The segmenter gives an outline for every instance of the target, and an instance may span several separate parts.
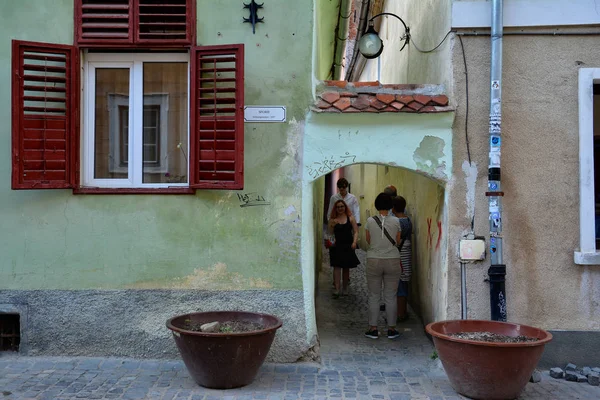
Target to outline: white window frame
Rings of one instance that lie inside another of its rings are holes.
[[[186,172],[188,179],[188,183],[143,183],[143,168],[134,168],[135,160],[142,160],[143,152],[143,146],[137,144],[142,138],[142,131],[130,135],[128,160],[133,161],[128,163],[128,179],[94,179],[95,153],[94,149],[95,123],[95,77],[97,68],[128,68],[130,73],[129,110],[130,131],[132,126],[136,127],[143,126],[143,112],[136,112],[133,104],[143,104],[143,62],[186,62],[188,66],[188,94],[187,103],[189,108],[190,84],[190,57],[188,53],[89,53],[85,52],[84,56],[83,93],[82,99],[83,103],[83,134],[81,183],[83,187],[116,188],[150,188],[189,187],[189,159]],[[188,107],[187,130],[187,147],[189,150],[189,121],[191,114]],[[166,141],[163,149],[167,155]],[[168,128],[165,126],[165,136]],[[146,172],[156,172],[147,169]],[[161,119],[161,130],[163,121]]]
[[[595,202],[594,179],[594,105],[593,84],[600,84],[600,68],[580,68],[579,73],[579,142],[580,216],[580,247],[574,254],[574,263],[581,265],[600,265],[600,251],[596,250],[595,227]]]
[[[129,107],[128,96],[116,93],[110,93],[108,99],[110,128],[109,129],[112,158],[109,163],[109,172],[123,173],[128,172],[127,168],[120,165],[120,118],[119,107],[127,105]],[[160,135],[159,139],[160,143],[159,163],[159,167],[144,167],[144,173],[164,173],[168,172],[168,159],[167,155],[168,131],[168,117],[169,95],[164,93],[153,93],[151,94],[144,94],[144,106],[149,105],[156,105],[160,106]],[[143,121],[143,109],[142,111],[142,123]]]

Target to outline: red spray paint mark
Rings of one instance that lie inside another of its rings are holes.
[[[432,241],[431,224],[432,220],[431,218],[427,218],[428,231],[427,234],[427,246],[430,247],[432,246]]]
[[[441,221],[439,221],[437,222],[438,230],[438,236],[436,246],[436,250],[439,249],[441,241],[442,235],[442,225]]]

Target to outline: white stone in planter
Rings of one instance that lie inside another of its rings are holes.
[[[201,329],[202,332],[219,332],[220,326],[221,326],[220,322],[216,321],[214,322],[208,323],[201,325],[200,329]]]

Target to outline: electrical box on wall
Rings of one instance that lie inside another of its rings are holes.
[[[476,239],[468,240],[470,239],[464,239],[459,241],[459,258],[464,261],[475,261],[484,260],[486,255],[486,249],[484,240]]]

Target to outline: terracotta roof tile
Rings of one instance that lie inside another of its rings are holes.
[[[431,113],[447,112],[455,110],[448,105],[448,98],[442,91],[444,86],[438,85],[414,84],[382,84],[378,81],[368,82],[324,81],[324,86],[318,88],[320,92],[315,103],[311,108],[312,111],[322,113],[349,113],[368,112],[372,113],[395,112],[408,112]]]
[[[413,96],[407,95],[396,95],[396,100],[399,102],[406,104],[407,104],[414,100]]]
[[[431,96],[421,95],[415,95],[414,98],[415,101],[423,105],[427,105],[431,99]]]
[[[315,105],[317,107],[320,109],[327,109],[331,107],[331,104],[321,99],[319,99]]]
[[[372,107],[378,110],[385,109],[383,108],[387,107],[387,104],[381,101],[380,101],[376,98],[371,98],[370,101],[371,107]]]
[[[339,81],[331,80],[327,80],[323,82],[328,86],[335,87],[344,88],[347,86],[348,82],[346,81]]]
[[[327,91],[327,92],[322,93],[320,97],[327,102],[331,104],[335,103],[340,97],[340,94],[336,91]]]
[[[416,111],[417,111],[424,107],[423,106],[421,103],[414,101],[407,104],[407,107],[412,109]]]
[[[371,81],[367,82],[352,82],[351,85],[357,88],[362,87],[369,87],[380,86],[380,82],[376,81]]]
[[[369,107],[371,103],[370,100],[370,96],[365,94],[361,94],[357,97],[352,99],[352,106],[357,109],[359,110],[363,110]]]
[[[392,103],[395,99],[395,95],[393,94],[381,93],[377,93],[376,96],[377,100],[378,100],[384,103],[388,104]]]
[[[437,96],[432,96],[431,100],[435,103],[441,106],[445,106],[448,105],[448,97],[445,95],[439,95]]]
[[[390,106],[395,108],[396,110],[400,110],[405,107],[405,104],[398,102],[395,101],[391,103]]]
[[[333,104],[333,106],[341,111],[343,111],[347,109],[347,108],[351,106],[351,101],[349,98],[343,97],[342,97]]]

